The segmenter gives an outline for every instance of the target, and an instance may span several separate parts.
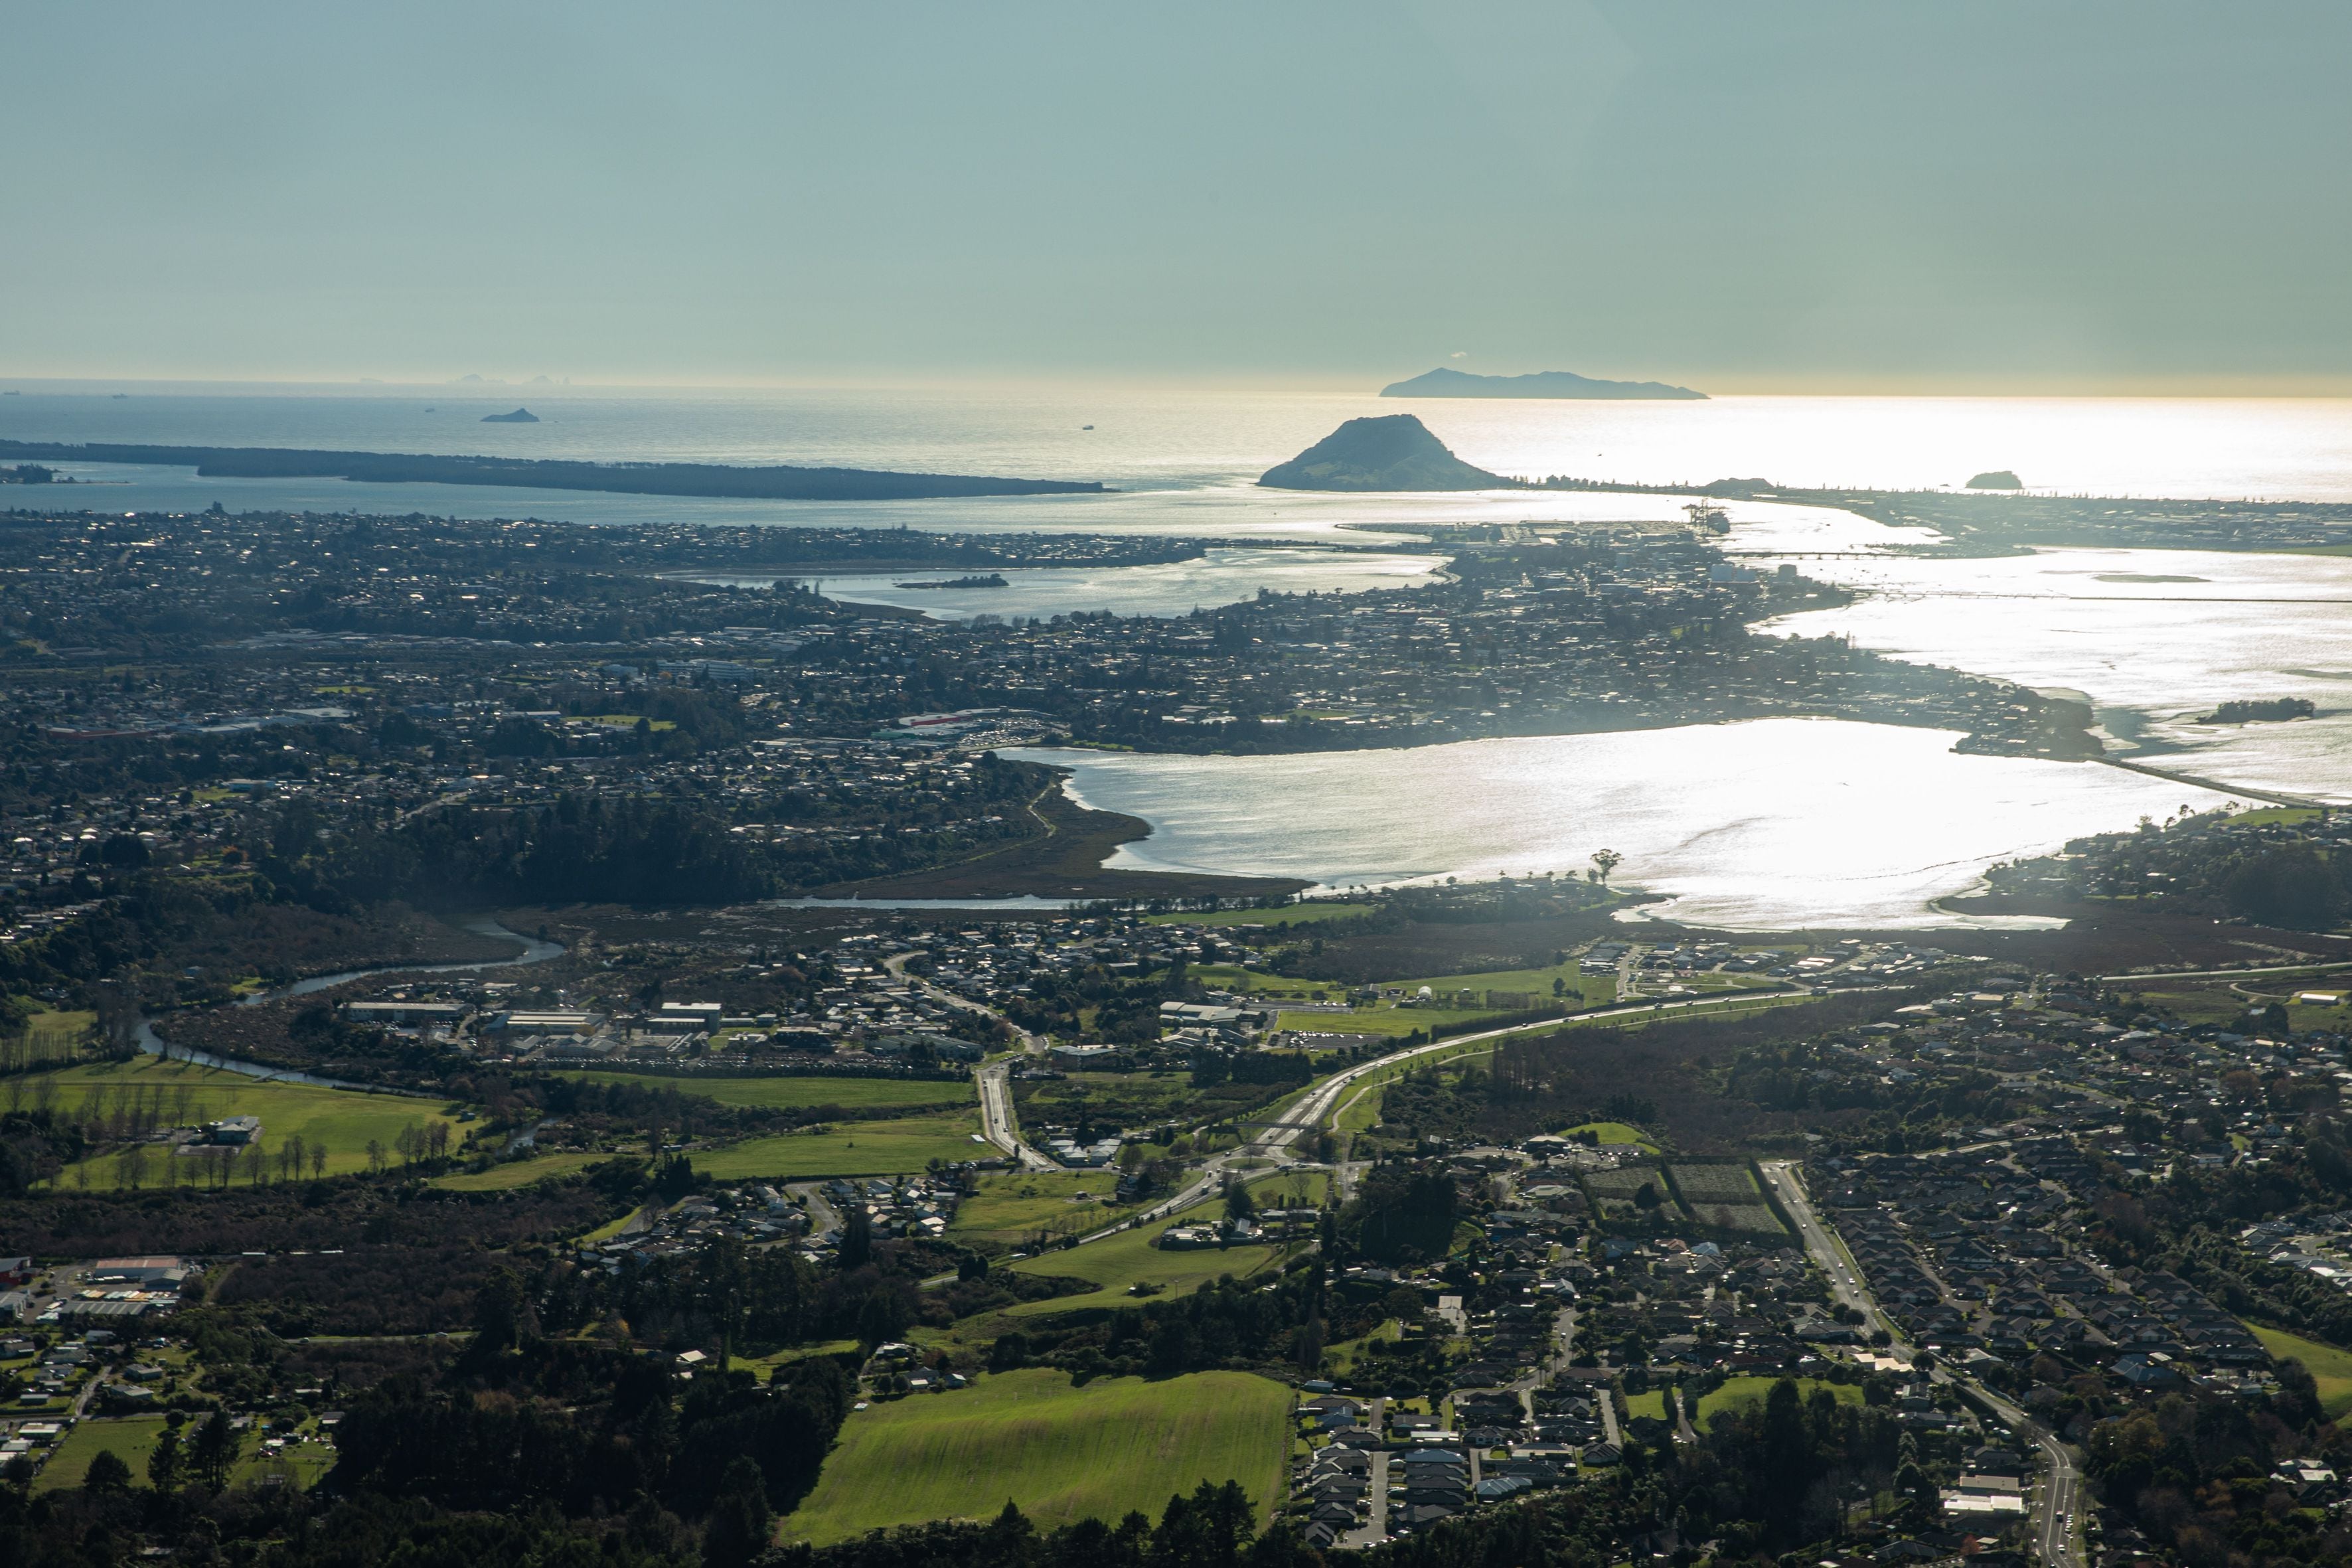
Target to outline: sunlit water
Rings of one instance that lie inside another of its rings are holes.
[[[1421,584],[1444,563],[1444,557],[1425,554],[1376,553],[1275,546],[1259,548],[1213,548],[1195,560],[1135,566],[1013,569],[1002,571],[1004,587],[908,587],[921,582],[947,583],[977,574],[958,567],[872,574],[798,573],[798,577],[836,600],[917,608],[934,620],[962,621],[989,614],[1003,618],[1047,618],[1066,613],[1108,611],[1121,616],[1178,616],[1197,608],[1215,608],[1254,597],[1261,589],[1279,593],[1352,593]],[[763,587],[793,573],[697,574],[690,581]]]
[[[2098,765],[1958,755],[1953,733],[1822,720],[1779,720],[1621,733],[1469,742],[1418,749],[1257,757],[1145,756],[1055,749],[1014,753],[1073,769],[1072,793],[1087,804],[1153,822],[1152,837],[1119,850],[1111,866],[1299,877],[1330,889],[1509,872],[1580,874],[1596,850],[1612,847],[1625,856],[1617,879],[1669,897],[1643,915],[1738,929],[1916,927],[1965,923],[1929,909],[1931,900],[1971,888],[1988,863],[2056,847],[2072,836],[2221,803],[2221,796]]]
[[[1760,628],[1769,633],[1851,636],[1857,644],[1917,662],[1969,669],[2035,687],[2077,690],[2092,700],[2114,753],[2253,789],[2333,801],[2352,800],[2352,559],[2301,554],[2056,548],[2012,557],[1940,559],[1887,553],[1887,546],[1918,542],[1920,531],[1888,529],[1846,514],[1735,505],[1732,549],[1742,553],[1790,552],[1808,574],[1857,588],[1864,595],[1848,606],[1781,617]],[[2197,721],[2227,700],[2305,697],[2319,709],[2312,720],[2223,727]]]
[[[259,507],[573,520],[1098,531],[1401,547],[1343,565],[1293,551],[1220,552],[1176,568],[1026,574],[1008,590],[905,591],[872,577],[827,581],[831,592],[942,614],[1039,615],[1082,607],[1166,614],[1284,587],[1370,587],[1423,569],[1391,528],[1431,523],[1676,519],[1675,496],[1507,491],[1441,496],[1311,495],[1257,489],[1254,476],[1356,416],[1415,413],[1466,460],[1508,474],[1563,473],[1649,483],[1758,477],[1786,486],[1953,487],[1983,468],[2011,468],[2032,488],[2098,494],[2352,500],[2352,401],[1750,398],[1656,404],[1405,401],[1247,392],[792,392],[657,395],[527,387],[107,398],[36,388],[0,401],[0,437],[650,460],[817,464],[1104,480],[1116,494],[876,503],[739,501],[322,480],[199,479],[184,469],[79,468],[103,487],[0,493],[5,502],[114,510]],[[1987,861],[2219,797],[2105,768],[1953,756],[1947,735],[1854,725],[1763,724],[1307,758],[1078,758],[1082,790],[1160,826],[1126,860],[1217,870],[1282,870],[1334,884],[1578,865],[1603,841],[1629,855],[1623,876],[1675,895],[1667,913],[1751,926],[1930,922],[1929,899],[1968,884]],[[2352,800],[2352,563],[2316,557],[2062,551],[1999,561],[1920,561],[1887,553],[1935,539],[1828,509],[1734,502],[1735,552],[1801,557],[1807,573],[1866,590],[1856,605],[1777,622],[1776,631],[1841,632],[1895,655],[2088,693],[2115,741],[2154,762],[2247,787]],[[2220,700],[2310,696],[2317,721],[2220,730],[2193,721]],[[479,417],[520,403],[545,423],[486,426]]]

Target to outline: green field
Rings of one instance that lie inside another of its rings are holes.
[[[1612,1121],[1585,1122],[1564,1130],[1559,1135],[1571,1137],[1590,1132],[1602,1144],[1623,1144],[1637,1145],[1651,1154],[1658,1152],[1656,1145],[1647,1141],[1641,1130],[1626,1123]]]
[[[1011,1317],[1050,1315],[1081,1307],[1138,1306],[1144,1299],[1125,1294],[1138,1283],[1157,1283],[1164,1288],[1162,1295],[1180,1294],[1225,1274],[1244,1278],[1276,1267],[1306,1242],[1165,1252],[1150,1243],[1171,1225],[1202,1221],[1221,1215],[1221,1205],[1206,1203],[1170,1218],[1073,1248],[1055,1250],[1011,1264],[1011,1268],[1026,1273],[1086,1279],[1100,1288],[1095,1292],[1022,1303],[1006,1310]]]
[[[1275,1208],[1321,1207],[1328,1194],[1329,1176],[1324,1172],[1297,1171],[1247,1178],[1251,1195],[1259,1209]]]
[[[429,1129],[436,1121],[449,1124],[454,1141],[460,1131],[442,1102],[402,1096],[366,1094],[253,1079],[236,1073],[143,1057],[133,1061],[81,1066],[28,1078],[28,1099],[45,1079],[55,1084],[57,1109],[71,1112],[94,1102],[100,1116],[110,1114],[117,1104],[142,1097],[165,1125],[189,1125],[236,1115],[254,1115],[263,1121],[262,1145],[273,1154],[292,1135],[328,1149],[327,1174],[366,1170],[365,1146],[372,1138],[384,1145],[387,1159],[397,1161],[393,1147],[402,1130],[412,1122]],[[90,1187],[111,1191],[116,1174],[114,1157],[107,1153],[66,1169],[52,1184],[61,1190],[77,1185],[77,1171],[87,1169]],[[162,1154],[150,1159],[146,1184],[160,1186]]]
[[[785,1075],[744,1077],[677,1076],[583,1071],[559,1075],[591,1084],[623,1084],[656,1090],[669,1089],[733,1106],[777,1109],[803,1109],[836,1105],[845,1110],[973,1103],[976,1092],[970,1081],[922,1080],[874,1078]]]
[[[2300,1362],[2315,1379],[2323,1413],[2332,1421],[2339,1421],[2352,1411],[2352,1352],[2277,1330],[2247,1324],[2266,1351],[2278,1360],[2292,1358]]]
[[[948,1230],[950,1237],[1023,1242],[1041,1230],[1066,1231],[1076,1225],[1091,1229],[1112,1222],[1132,1205],[1117,1205],[1113,1201],[1118,1179],[1115,1170],[1095,1170],[1049,1173],[1011,1172],[981,1176],[977,1190],[961,1202]]]
[[[33,1484],[35,1492],[80,1487],[91,1461],[100,1451],[110,1450],[130,1467],[135,1485],[145,1485],[147,1462],[165,1426],[165,1417],[158,1414],[118,1418],[89,1418],[77,1423],[58,1443]]]
[[[1728,1378],[1719,1389],[1700,1397],[1694,1425],[1704,1426],[1710,1424],[1718,1411],[1762,1403],[1778,1379],[1760,1375]],[[1810,1400],[1817,1389],[1826,1388],[1840,1405],[1859,1405],[1862,1402],[1862,1389],[1857,1385],[1835,1384],[1819,1380],[1796,1380],[1801,1400]]]
[[[613,1156],[599,1152],[567,1152],[541,1153],[530,1159],[498,1163],[482,1172],[459,1173],[433,1179],[429,1185],[460,1191],[505,1191],[574,1173]]]
[[[1284,1011],[1276,1018],[1276,1028],[1305,1032],[1379,1035],[1400,1037],[1435,1027],[1471,1023],[1497,1015],[1485,1009],[1455,1010],[1444,1008],[1380,1006],[1357,1008],[1346,1014]]]
[[[1448,992],[1463,989],[1535,993],[1538,1005],[1553,1002],[1552,986],[1556,980],[1564,984],[1567,994],[1556,999],[1569,1006],[1602,1005],[1616,999],[1615,974],[1586,976],[1580,973],[1580,960],[1572,957],[1563,963],[1530,968],[1438,975],[1382,984],[1383,991],[1391,984],[1402,986],[1410,995],[1425,984],[1441,998]]]
[[[899,1174],[923,1172],[932,1159],[956,1163],[995,1154],[994,1148],[973,1141],[980,1129],[976,1102],[972,1109],[957,1114],[833,1124],[824,1130],[752,1139],[725,1148],[695,1152],[689,1156],[696,1170],[717,1179],[769,1178]]]
[[[1214,1371],[1157,1381],[1106,1377],[1075,1388],[1064,1372],[1034,1369],[983,1377],[971,1389],[884,1403],[850,1415],[809,1499],[782,1522],[786,1538],[824,1546],[883,1528],[938,1519],[990,1519],[1010,1500],[1042,1531],[1092,1516],[1113,1523],[1131,1510],[1157,1518],[1172,1494],[1192,1492],[1201,1482],[1239,1481],[1265,1522],[1282,1496],[1293,1394],[1282,1384],[1247,1373]]]

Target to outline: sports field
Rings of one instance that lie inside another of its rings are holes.
[[[977,1106],[966,1090],[970,1108],[956,1113],[892,1120],[833,1123],[823,1131],[757,1138],[720,1149],[695,1152],[689,1156],[696,1171],[721,1179],[903,1174],[923,1172],[930,1160],[964,1161],[995,1154],[993,1148],[973,1141],[979,1131]]]
[[[845,1110],[961,1105],[975,1102],[977,1093],[970,1081],[899,1079],[887,1078],[782,1075],[732,1078],[583,1071],[559,1075],[594,1084],[622,1084],[656,1091],[670,1089],[731,1106],[785,1109],[838,1106]]]
[[[257,1116],[263,1123],[261,1144],[272,1155],[298,1134],[308,1147],[326,1146],[328,1174],[366,1170],[366,1145],[372,1139],[383,1144],[389,1161],[401,1130],[413,1123],[428,1130],[436,1121],[451,1125],[453,1148],[460,1131],[441,1101],[401,1096],[360,1093],[248,1078],[240,1074],[145,1056],[130,1062],[90,1064],[25,1079],[26,1103],[37,1103],[44,1080],[53,1084],[55,1110],[100,1120],[142,1106],[163,1126],[185,1126],[237,1115]],[[60,1173],[53,1185],[61,1190],[78,1185],[77,1170],[86,1168],[90,1187],[111,1191],[116,1179],[115,1157],[107,1153]],[[148,1162],[146,1185],[162,1185],[160,1151]]]
[[[1280,1499],[1290,1436],[1291,1390],[1247,1373],[1209,1372],[1158,1381],[1106,1377],[1077,1388],[1058,1370],[1032,1369],[982,1377],[971,1389],[879,1404],[850,1415],[810,1498],[782,1523],[787,1539],[828,1545],[877,1529],[936,1519],[993,1517],[1009,1499],[1041,1530],[1094,1516],[1113,1523],[1132,1509],[1157,1519],[1172,1494],[1192,1492],[1201,1482],[1239,1481],[1265,1521]]]

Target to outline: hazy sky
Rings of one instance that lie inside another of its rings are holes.
[[[439,380],[464,373],[604,381],[885,382],[1039,375],[1369,384],[1444,363],[1491,372],[1562,368],[1731,389],[2352,390],[2352,5],[1735,0],[1470,5],[1466,0],[866,4],[64,5],[11,7],[0,279],[0,374]]]

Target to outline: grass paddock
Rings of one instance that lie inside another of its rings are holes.
[[[824,1546],[878,1529],[937,1519],[994,1517],[1009,1498],[1042,1531],[1093,1516],[1114,1523],[1131,1509],[1157,1518],[1173,1493],[1189,1493],[1202,1481],[1239,1481],[1265,1523],[1282,1497],[1293,1394],[1284,1385],[1246,1373],[1208,1372],[1157,1381],[1107,1377],[1076,1388],[1061,1371],[1033,1369],[983,1377],[971,1389],[883,1403],[850,1415],[811,1496],[783,1524],[785,1537]]]

